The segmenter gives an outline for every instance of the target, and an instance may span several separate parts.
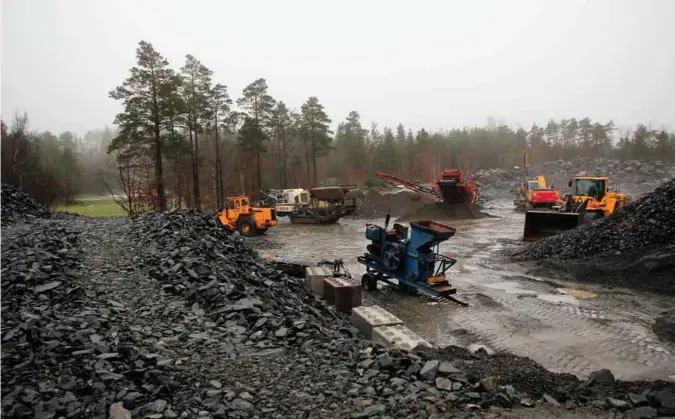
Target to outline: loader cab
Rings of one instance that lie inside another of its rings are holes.
[[[532,191],[538,189],[540,189],[540,184],[538,181],[534,180],[531,180],[527,182],[527,189],[528,191]]]
[[[250,203],[248,197],[235,197],[231,198],[228,198],[226,203],[227,207],[227,218],[231,220],[236,220],[240,214],[248,214],[250,211]]]
[[[573,188],[573,196],[580,196],[593,197],[599,202],[603,200],[607,193],[608,178],[600,177],[577,177],[570,181],[568,185]]]

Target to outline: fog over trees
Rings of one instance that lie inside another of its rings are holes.
[[[69,203],[79,194],[120,194],[129,213],[187,205],[210,212],[222,207],[225,196],[242,194],[257,197],[259,190],[269,188],[309,187],[332,182],[354,183],[368,186],[378,170],[410,179],[428,181],[443,168],[458,167],[470,172],[481,168],[508,167],[521,164],[523,152],[529,150],[531,163],[584,156],[632,159],[675,161],[675,133],[640,124],[631,129],[619,130],[613,121],[595,121],[580,115],[528,127],[512,127],[488,117],[486,125],[440,132],[408,129],[404,121],[393,127],[363,124],[356,103],[349,115],[328,115],[319,97],[309,96],[304,103],[290,103],[270,95],[267,81],[263,78],[254,79],[240,92],[228,91],[226,77],[214,73],[196,57],[188,54],[183,63],[171,63],[147,41],[140,41],[136,53],[136,64],[108,95],[120,105],[119,115],[111,115],[111,126],[91,131],[80,137],[68,131],[58,134],[30,130],[30,115],[19,113],[2,121],[2,182],[15,184],[45,204]]]

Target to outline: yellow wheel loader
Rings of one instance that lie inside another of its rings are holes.
[[[625,206],[626,198],[624,194],[615,192],[608,192],[608,177],[599,177],[582,176],[571,179],[568,186],[572,188],[572,193],[568,195],[562,205],[553,207],[551,211],[538,211],[534,210],[526,212],[523,241],[535,241],[573,229],[586,222],[591,222],[600,218],[613,214],[615,210]]]
[[[276,213],[274,209],[266,208],[251,207],[249,198],[244,196],[230,197],[226,198],[226,207],[217,216],[225,228],[231,231],[239,231],[241,235],[251,237],[257,234],[264,234],[269,228],[277,225]]]

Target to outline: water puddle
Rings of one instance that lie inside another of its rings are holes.
[[[536,296],[537,298],[548,302],[559,304],[568,304],[578,306],[579,302],[577,298],[571,295],[563,294],[541,294]]]
[[[585,299],[597,297],[597,293],[580,289],[566,288],[562,288],[561,291],[565,293],[575,297],[579,299]]]
[[[489,283],[485,283],[484,286],[490,288],[502,290],[509,294],[536,294],[536,292],[531,290],[527,290],[519,287],[521,286],[517,282],[509,281],[502,281],[504,282]]]

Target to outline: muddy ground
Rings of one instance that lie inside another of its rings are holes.
[[[457,235],[441,245],[441,251],[453,254],[459,262],[449,271],[449,277],[458,290],[458,297],[469,303],[467,308],[450,302],[437,301],[425,296],[403,294],[383,286],[376,292],[364,292],[365,304],[379,304],[405,321],[408,326],[437,346],[453,344],[473,348],[484,347],[489,351],[506,351],[531,358],[553,372],[568,372],[584,378],[592,371],[602,368],[611,369],[619,380],[675,379],[675,345],[658,339],[652,331],[653,320],[665,311],[675,307],[672,297],[638,291],[561,281],[555,271],[546,276],[533,276],[521,265],[506,263],[500,255],[503,250],[520,245],[524,215],[505,206],[488,211],[493,216],[477,220],[457,220],[447,223],[458,229]],[[365,222],[383,224],[383,219],[342,219],[338,224],[325,226],[293,225],[283,218],[275,229],[270,229],[264,239],[258,241],[259,252],[266,257],[296,261],[343,258],[354,276],[359,279],[365,269],[355,261],[364,251],[367,241],[364,235]]]

